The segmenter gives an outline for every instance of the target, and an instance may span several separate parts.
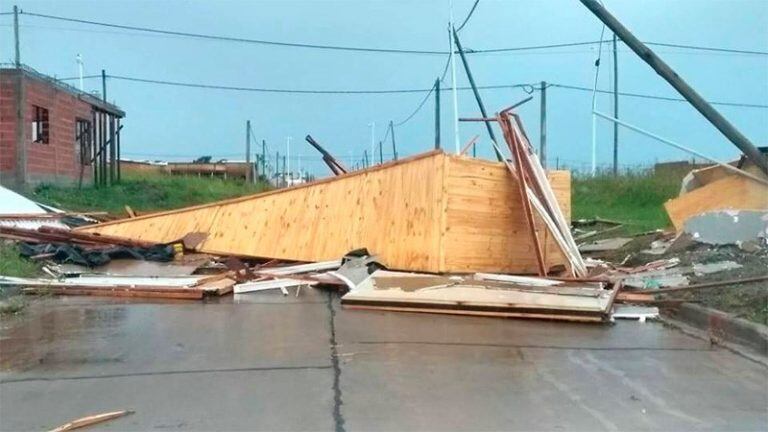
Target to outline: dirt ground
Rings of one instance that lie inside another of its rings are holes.
[[[616,265],[621,263],[625,266],[640,266],[656,260],[678,258],[681,267],[696,264],[705,264],[726,261],[734,261],[743,267],[699,276],[690,275],[690,283],[694,284],[742,279],[768,275],[768,249],[764,247],[753,250],[743,250],[735,245],[714,246],[684,239],[674,243],[665,254],[657,255],[648,254],[642,252],[650,248],[652,242],[671,235],[667,233],[654,232],[632,237],[632,241],[618,250],[592,256],[602,259]],[[753,283],[725,285],[719,287],[667,295],[666,298],[685,299],[709,307],[730,313],[742,318],[768,326],[768,280]],[[625,236],[627,231],[615,229],[605,235],[595,236],[589,240]],[[603,224],[588,228],[592,230],[603,230],[611,226]]]

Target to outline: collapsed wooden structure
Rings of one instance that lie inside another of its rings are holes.
[[[516,182],[503,164],[449,155],[439,150],[308,184],[210,204],[154,214],[82,228],[76,231],[160,243],[176,241],[191,232],[207,232],[207,237],[196,249],[212,254],[270,258],[300,261],[324,261],[339,258],[351,250],[364,247],[375,253],[383,264],[394,269],[433,272],[468,272],[477,271],[523,273],[537,273],[538,266]],[[541,232],[542,250],[547,270],[568,264],[553,237],[545,232],[544,223],[537,219],[535,228]],[[570,173],[555,171],[548,175],[564,215],[570,214]]]
[[[570,232],[570,176],[568,172],[545,172],[533,152],[517,116],[507,109],[496,117],[515,162],[496,163],[447,154],[438,150],[304,185],[188,208],[164,212],[82,228],[82,232],[160,243],[176,241],[190,233],[201,232],[208,236],[196,247],[199,251],[214,254],[301,261],[323,261],[336,259],[353,249],[366,248],[376,254],[380,262],[392,269],[441,273],[495,272],[545,275],[554,270],[567,271],[574,276],[586,276],[586,269]]]
[[[748,164],[740,168],[750,176],[741,175],[725,169],[721,166],[714,166],[692,171],[687,184],[680,196],[666,202],[664,206],[671,221],[677,231],[682,230],[687,220],[692,217],[702,213],[722,210],[768,210],[768,178],[754,165]]]

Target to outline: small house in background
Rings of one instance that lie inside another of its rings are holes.
[[[22,65],[18,67],[0,67],[0,184],[16,187],[43,183],[62,184],[88,184],[105,185],[120,181],[119,165],[121,120],[126,115],[121,109],[93,95],[81,91],[63,82]]]

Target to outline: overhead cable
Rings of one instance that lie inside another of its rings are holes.
[[[18,12],[27,16],[83,24],[142,32],[232,42],[277,46],[341,51],[423,55],[447,55],[448,51],[366,47],[362,47],[277,41],[228,36],[177,31],[146,27],[110,23],[22,11]],[[592,45],[613,42],[609,40],[597,40],[593,41],[574,42],[540,45],[484,49],[466,49],[465,54],[499,53]],[[735,49],[654,42],[646,42],[647,45],[652,45],[683,49],[698,50],[751,55],[768,55],[768,51]]]

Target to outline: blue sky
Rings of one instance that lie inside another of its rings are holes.
[[[22,61],[42,72],[61,77],[77,76],[76,54],[83,54],[86,75],[97,74],[104,68],[108,74],[164,80],[233,86],[304,89],[380,89],[429,88],[442,72],[446,56],[360,53],[266,46],[155,35],[21,16]],[[370,123],[375,121],[377,139],[383,138],[387,122],[403,120],[423,98],[422,94],[372,95],[286,95],[160,86],[109,79],[107,95],[127,112],[123,140],[124,155],[137,159],[186,160],[202,155],[243,158],[246,119],[252,120],[256,140],[267,139],[271,161],[276,151],[285,152],[286,136],[293,137],[291,166],[301,165],[320,175],[328,174],[318,155],[302,139],[308,132],[350,166],[370,147]],[[18,1],[24,11],[129,25],[258,39],[352,46],[436,50],[447,50],[448,1]],[[627,1],[605,0],[606,7],[642,40],[768,51],[768,1]],[[599,39],[602,24],[576,0],[522,1],[482,1],[461,35],[464,47],[476,49],[576,42]],[[701,52],[661,47],[654,49],[708,100],[768,104],[768,56]],[[469,56],[478,85],[530,83],[542,81],[592,87],[597,47],[582,46],[546,50]],[[687,103],[620,98],[620,118],[717,158],[735,158],[738,150]],[[549,161],[586,169],[591,159],[591,93],[550,87],[547,94]],[[677,97],[676,92],[623,45],[619,46],[619,86],[622,91]],[[620,162],[627,165],[650,164],[655,161],[691,158],[686,154],[624,129],[620,136]],[[412,120],[395,130],[400,155],[429,151],[434,141],[434,106],[431,99]],[[768,109],[717,107],[757,145],[768,145]],[[483,90],[486,107],[493,112],[528,96],[522,89]],[[539,93],[519,110],[534,144],[538,145]],[[598,164],[609,164],[612,157],[612,125],[598,121]],[[479,156],[492,158],[489,141],[481,124],[460,124],[461,143],[480,133]],[[0,59],[5,62],[13,60],[11,16],[0,16]],[[444,146],[453,150],[451,94],[442,92],[442,133]],[[612,89],[612,57],[605,45],[598,88]],[[459,116],[476,116],[478,112],[471,92],[459,92]],[[457,21],[464,18],[474,0],[455,0],[454,9]],[[611,112],[611,96],[598,96],[598,108]],[[100,90],[100,80],[85,80],[86,90]],[[459,86],[468,83],[458,63]],[[5,1],[0,8],[9,11],[14,3]],[[387,145],[384,158],[392,154]]]

